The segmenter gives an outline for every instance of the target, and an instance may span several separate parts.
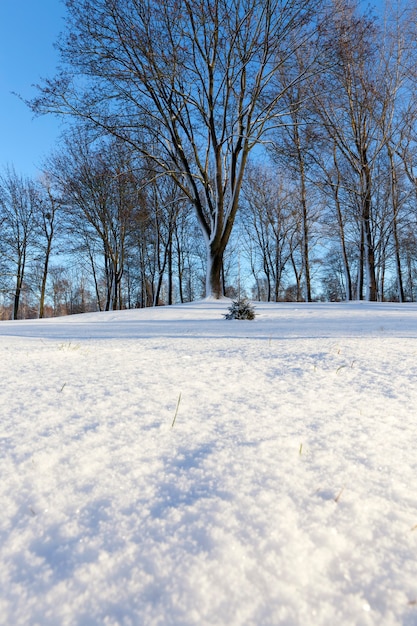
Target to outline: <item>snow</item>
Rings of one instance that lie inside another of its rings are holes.
[[[417,304],[257,304],[255,321],[226,321],[228,300],[202,302],[154,309],[90,314],[54,319],[0,323],[1,378],[0,455],[0,624],[10,626],[137,626],[299,626],[408,626],[417,625]]]

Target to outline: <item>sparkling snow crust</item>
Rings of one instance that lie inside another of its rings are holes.
[[[1,383],[0,388],[0,624],[6,626],[397,626],[417,626],[417,304],[257,304],[255,321],[225,321],[228,300],[208,301],[154,309],[91,314],[48,320],[0,322]]]

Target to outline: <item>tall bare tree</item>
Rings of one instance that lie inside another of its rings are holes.
[[[384,79],[381,91],[385,100],[384,112],[379,121],[387,141],[386,149],[388,161],[389,199],[391,210],[391,234],[396,276],[396,291],[399,301],[403,302],[407,297],[405,285],[405,266],[409,265],[406,241],[410,240],[406,233],[410,226],[414,231],[415,215],[408,205],[415,179],[413,173],[415,158],[415,144],[417,119],[416,62],[417,43],[416,30],[416,9],[413,3],[397,4],[386,2],[386,8],[383,54],[384,66]]]
[[[343,0],[340,4],[340,10],[329,32],[327,48],[334,61],[332,69],[311,86],[313,92],[316,111],[333,145],[332,151],[336,150],[336,162],[333,158],[333,165],[343,160],[349,167],[354,177],[353,189],[356,197],[357,211],[357,219],[360,235],[358,245],[359,253],[357,295],[359,299],[377,300],[378,294],[376,271],[376,244],[374,240],[375,208],[373,204],[373,174],[378,158],[386,143],[386,137],[382,132],[377,120],[383,114],[384,102],[380,92],[381,80],[378,44],[378,31],[374,22],[370,17],[358,14],[354,3],[349,0]]]
[[[7,169],[4,174],[0,176],[0,215],[2,255],[4,255],[7,271],[10,276],[12,285],[10,290],[13,295],[13,319],[18,319],[22,293],[27,267],[36,237],[35,224],[35,216],[38,199],[33,182],[18,175],[14,169]]]
[[[101,257],[105,283],[104,310],[122,309],[121,281],[123,275],[126,250],[126,240],[132,215],[138,209],[140,184],[134,173],[131,158],[131,149],[127,150],[125,144],[117,140],[104,141],[93,143],[82,128],[67,137],[66,150],[51,160],[51,171],[61,188],[66,207],[67,221],[76,237],[84,237],[86,245],[84,247],[90,259],[100,308],[102,299],[99,294],[98,281],[96,274],[97,258]]]
[[[312,300],[311,271],[310,267],[311,243],[311,229],[313,222],[313,213],[308,186],[308,170],[309,152],[314,149],[315,139],[313,126],[309,121],[309,113],[308,108],[310,91],[307,84],[298,83],[287,89],[284,98],[287,105],[288,113],[283,124],[276,133],[274,144],[271,150],[274,160],[290,174],[298,189],[299,212],[301,231],[301,250],[304,299],[309,302]],[[290,76],[302,74],[309,65],[310,46],[307,46],[297,51],[288,67],[282,66],[277,73],[276,81],[280,89],[292,82]]]
[[[283,182],[284,175],[277,175],[277,171],[267,167],[253,166],[249,175],[246,179],[243,187],[242,228],[244,235],[246,254],[249,258],[252,273],[257,283],[259,300],[261,299],[259,286],[265,282],[258,276],[262,274],[265,278],[266,291],[265,296],[267,301],[278,301],[281,296],[284,272],[293,252],[294,240],[300,245],[298,210],[294,205],[294,189],[287,179],[285,186]]]
[[[40,96],[30,104],[36,111],[81,116],[95,125],[124,138],[171,175],[194,207],[206,243],[207,253],[206,293],[219,298],[222,292],[221,279],[222,261],[238,208],[240,192],[249,153],[262,139],[281,113],[280,102],[288,85],[283,85],[283,91],[273,90],[271,83],[277,68],[288,61],[300,47],[317,36],[325,4],[320,0],[66,0],[69,16],[67,37],[61,40],[59,48],[67,70],[42,86]],[[291,77],[291,86],[304,79],[312,67],[304,67],[302,73]]]
[[[39,318],[43,318],[45,314],[46,291],[53,246],[57,228],[57,220],[59,212],[62,207],[62,200],[58,192],[54,187],[52,178],[45,171],[37,185],[39,200],[37,204],[36,219],[37,228],[39,235],[37,239],[37,246],[41,253],[41,260],[42,266],[40,275],[39,296]]]

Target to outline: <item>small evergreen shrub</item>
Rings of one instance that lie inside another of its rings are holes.
[[[253,320],[256,314],[254,307],[246,298],[234,300],[229,308],[229,313],[224,314],[225,319],[229,320],[233,319],[242,320]]]

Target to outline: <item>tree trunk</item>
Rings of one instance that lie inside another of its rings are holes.
[[[405,298],[402,275],[399,238],[398,236],[397,219],[399,210],[398,193],[398,183],[393,152],[390,145],[388,145],[388,154],[390,162],[391,188],[391,200],[393,215],[392,229],[393,233],[395,254],[395,258],[397,277],[397,281],[399,302],[404,302]]]
[[[213,297],[217,299],[221,298],[223,295],[222,276],[223,256],[224,250],[223,246],[219,246],[209,245],[207,252],[207,262],[206,285],[206,297]]]
[[[18,277],[16,287],[14,298],[13,319],[16,320],[18,319],[18,315],[20,300],[21,288],[21,284],[20,277]]]
[[[175,231],[176,250],[177,264],[178,283],[179,299],[181,303],[184,303],[183,282],[184,263],[183,258],[183,253],[181,247],[177,229]]]
[[[173,255],[172,234],[172,229],[170,224],[169,238],[168,241],[168,257],[167,261],[168,265],[168,305],[172,305],[173,303],[173,258],[172,260]]]
[[[364,273],[364,233],[363,224],[361,221],[360,228],[360,251],[358,263],[358,268],[357,291],[357,300],[363,300]]]
[[[23,257],[19,258],[17,268],[16,285],[14,299],[13,316],[13,320],[17,320],[18,316],[20,301],[21,292],[23,284],[23,280],[25,268],[25,258],[23,254]]]
[[[353,298],[353,294],[352,281],[347,251],[346,246],[345,233],[342,210],[340,200],[339,194],[341,183],[341,175],[336,154],[336,143],[333,149],[333,160],[337,174],[337,181],[334,187],[334,196],[337,214],[337,217],[339,229],[339,236],[342,254],[342,259],[344,271],[345,283],[345,296],[347,301],[351,301]]]
[[[310,270],[309,247],[309,221],[307,201],[307,196],[306,177],[304,155],[301,144],[301,139],[299,133],[299,122],[297,114],[294,121],[294,140],[297,152],[298,167],[300,176],[302,225],[302,254],[304,270],[305,289],[305,293],[304,297],[306,302],[311,302],[312,298],[311,293],[311,277]]]
[[[367,285],[367,300],[372,301],[377,301],[377,287],[375,271],[375,258],[370,221],[370,198],[365,198],[365,209],[363,217],[365,253],[365,261]]]
[[[366,275],[366,299],[370,301],[377,301],[377,297],[378,293],[377,286],[375,268],[375,259],[374,246],[371,228],[372,200],[371,189],[371,174],[368,162],[367,154],[364,148],[361,154],[361,188],[362,218],[364,237],[364,248],[365,256],[364,256]]]
[[[45,297],[46,289],[46,285],[48,274],[49,261],[51,249],[51,239],[48,238],[47,249],[45,255],[44,265],[43,270],[41,286],[40,294],[39,313],[39,317],[40,319],[44,317]]]

